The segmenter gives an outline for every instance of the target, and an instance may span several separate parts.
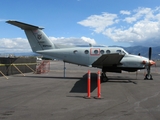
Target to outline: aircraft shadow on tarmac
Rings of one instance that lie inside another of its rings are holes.
[[[70,91],[70,93],[87,93],[87,83],[88,75],[87,73],[82,76],[84,77],[62,77],[46,76],[27,76],[25,77],[38,78],[49,78],[64,79],[73,79],[77,80],[78,78],[78,80],[74,85]],[[138,84],[135,81],[135,80],[139,80],[138,79],[132,78],[125,76],[108,76],[109,80],[108,82],[101,82],[101,84],[107,83],[105,84],[113,83],[117,84],[118,83],[129,83]],[[95,73],[91,73],[91,92],[93,92],[97,87],[97,74]],[[132,81],[133,79],[134,81]]]
[[[87,78],[88,74],[84,74],[82,78],[74,84],[73,88],[71,89],[70,93],[87,93]],[[124,76],[111,76],[110,75],[109,80],[108,82],[101,82],[101,84],[106,83],[111,83],[109,82],[114,83],[129,83],[138,84],[135,82],[131,80],[135,80],[136,79],[132,79]],[[97,74],[95,73],[91,73],[91,92],[93,92],[97,87]]]
[[[81,79],[81,77],[59,77],[47,76],[25,76],[25,77],[38,78],[50,78],[63,79]],[[16,76],[19,77],[24,77],[22,76]]]
[[[87,91],[87,78],[88,74],[84,74],[82,78],[74,84],[73,88],[71,89],[70,93],[86,93]],[[95,90],[97,86],[97,74],[95,73],[91,73],[91,92]]]

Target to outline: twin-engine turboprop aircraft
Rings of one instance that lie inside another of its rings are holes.
[[[24,23],[17,21],[10,20],[5,22],[16,26],[19,27],[24,30],[29,42],[33,52],[45,55],[63,60],[65,62],[91,67],[96,67],[102,69],[102,71],[101,76],[103,81],[108,81],[108,79],[106,75],[106,72],[114,72],[121,73],[122,70],[130,72],[134,72],[141,69],[147,69],[147,73],[145,77],[145,79],[152,79],[152,75],[150,73],[150,66],[154,65],[156,63],[155,62],[151,60],[151,47],[149,50],[149,59],[141,56],[136,55],[132,55],[128,53],[123,49],[119,47],[81,47],[61,48],[57,47],[56,44],[52,43],[43,31],[42,32],[43,28],[36,26]]]

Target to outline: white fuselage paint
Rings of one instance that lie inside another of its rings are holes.
[[[121,64],[116,67],[123,68],[138,68],[143,69],[145,68],[145,64],[142,64],[143,61],[146,61],[146,65],[148,63],[149,59],[141,56],[128,54],[123,48],[115,47],[98,47],[94,48],[90,47],[73,47],[75,48],[70,48],[64,49],[66,48],[60,49],[54,49],[39,51],[36,52],[42,54],[43,54],[59,59],[63,60],[63,61],[75,64],[86,66],[92,66],[92,63],[96,61],[102,54],[110,54],[119,52],[120,54],[124,54],[124,56],[120,62]],[[86,52],[87,50],[88,52],[88,53]]]

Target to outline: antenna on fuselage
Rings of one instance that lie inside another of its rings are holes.
[[[94,47],[93,46],[90,42],[89,45],[90,47]]]

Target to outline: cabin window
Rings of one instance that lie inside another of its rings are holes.
[[[76,50],[73,51],[74,55],[75,54],[79,52]]]
[[[110,50],[106,50],[106,53],[109,54],[110,54]]]
[[[97,54],[98,54],[98,50],[94,50],[94,53]]]
[[[87,54],[90,52],[87,50],[85,50],[84,53]]]
[[[103,54],[104,54],[104,50],[101,50],[100,53]]]

